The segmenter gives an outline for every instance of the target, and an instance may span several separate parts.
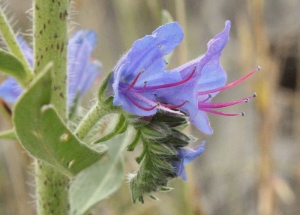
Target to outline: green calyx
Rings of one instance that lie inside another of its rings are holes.
[[[103,104],[107,103],[108,104],[109,104],[111,99],[113,98],[108,96],[107,97],[107,92],[111,76],[113,75],[113,72],[110,72],[105,78],[104,80],[103,80],[98,92],[98,100]]]

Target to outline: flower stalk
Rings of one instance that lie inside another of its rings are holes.
[[[88,134],[100,119],[104,117],[105,115],[118,112],[119,108],[114,106],[104,106],[99,102],[97,102],[89,111],[86,115],[81,121],[77,127],[74,133],[79,139],[83,140]]]

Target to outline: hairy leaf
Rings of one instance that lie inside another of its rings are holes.
[[[83,171],[76,177],[71,185],[70,190],[71,214],[74,215],[79,215],[86,214],[90,210],[92,206],[106,198],[113,193],[118,189],[122,181],[124,176],[124,172],[122,162],[122,153],[125,149],[128,142],[127,138],[124,136],[130,137],[130,131],[128,135],[127,132],[125,134],[119,135],[114,138],[104,142],[109,148],[108,152],[105,158],[95,164],[89,168]]]
[[[21,61],[13,55],[3,50],[0,50],[0,71],[6,74],[6,75],[14,77],[18,82],[22,84],[27,80],[27,76],[25,68]]]
[[[79,172],[95,163],[101,158],[106,151],[106,147],[104,146],[93,149],[82,143],[74,136],[57,114],[53,106],[49,104],[51,95],[51,85],[50,66],[49,68],[39,74],[37,78],[33,81],[29,87],[18,101],[14,109],[13,120],[18,138],[25,149],[33,156],[46,162],[66,175],[72,177],[79,173]]]

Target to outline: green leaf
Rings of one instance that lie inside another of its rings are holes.
[[[34,75],[34,74],[21,48],[18,43],[15,35],[13,31],[12,27],[9,23],[8,19],[6,17],[2,8],[0,6],[0,33],[3,39],[11,53],[18,59],[24,67],[24,70],[26,75],[26,79],[20,80],[19,79],[20,83],[24,86],[28,86],[26,85],[30,82]],[[0,56],[1,61],[4,60]]]
[[[108,99],[106,95],[105,94],[106,91],[108,87],[107,87],[109,83],[111,77],[113,73],[114,72],[110,72],[105,78],[104,80],[103,80],[98,92],[98,97],[99,101],[103,102],[102,103],[106,100]]]
[[[72,177],[79,173],[79,172],[95,163],[102,157],[106,150],[106,147],[101,147],[97,149],[93,149],[82,143],[75,137],[58,116],[53,106],[49,105],[51,94],[51,86],[50,65],[49,67],[39,74],[33,81],[15,105],[13,119],[17,136],[24,148],[33,156],[46,162],[66,175]]]
[[[132,132],[130,131],[124,134],[116,136],[116,137],[105,142],[104,142],[109,148],[106,159],[98,162],[89,168],[83,171],[76,176],[70,188],[71,215],[80,215],[85,214],[97,203],[101,201],[106,198],[117,190],[121,184],[124,176],[124,171],[122,163],[123,158],[122,154],[125,149]]]
[[[6,74],[6,75],[14,77],[17,81],[23,85],[27,80],[27,76],[26,71],[21,61],[13,55],[3,50],[0,50],[0,60],[1,58],[0,65],[0,71]]]

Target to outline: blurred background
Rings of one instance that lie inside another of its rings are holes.
[[[227,117],[208,115],[215,133],[208,137],[196,131],[192,126],[188,131],[200,140],[207,140],[206,152],[188,166],[188,180],[185,184],[179,179],[171,181],[170,186],[176,188],[172,191],[155,195],[161,200],[155,201],[147,197],[144,205],[131,203],[129,187],[125,179],[120,189],[108,199],[101,203],[93,210],[92,214],[116,215],[120,214],[131,215],[178,215],[257,215],[289,215],[300,214],[300,75],[300,0],[276,0],[145,0],[74,0],[72,5],[70,33],[79,28],[96,30],[99,37],[97,48],[93,55],[104,64],[103,77],[112,69],[119,59],[131,46],[135,40],[149,34],[162,24],[162,9],[168,10],[174,20],[181,24],[185,33],[184,41],[175,51],[168,68],[175,67],[204,53],[207,42],[224,28],[225,20],[232,20],[231,39],[222,54],[221,62],[228,75],[228,83],[238,79],[259,66],[263,69],[256,74],[237,86],[220,93],[213,101],[230,101],[239,99],[257,92],[258,97],[246,104],[241,104],[228,108],[225,112],[236,113],[243,111],[247,113],[245,117]],[[0,214],[26,215],[34,213],[34,193],[31,160],[17,142],[0,140]],[[32,0],[2,0],[2,6],[5,2],[15,30],[24,33],[26,40],[30,42],[31,24],[30,12]],[[126,152],[126,173],[133,172],[137,167],[134,158],[135,154]],[[0,116],[0,130],[12,127],[4,116]],[[95,91],[91,91],[86,100],[87,106],[93,97]],[[6,77],[1,76],[1,81]]]

